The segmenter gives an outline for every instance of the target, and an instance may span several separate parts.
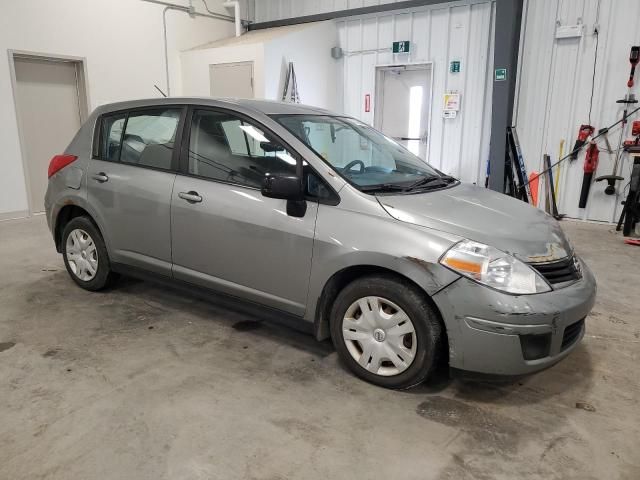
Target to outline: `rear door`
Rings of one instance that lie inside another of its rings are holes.
[[[239,62],[235,63],[228,63],[214,64],[210,65],[210,93],[212,97],[225,98],[254,98],[253,83],[253,62]]]
[[[52,156],[63,151],[81,125],[79,89],[77,71],[78,65],[72,62],[63,62],[24,58],[15,58],[16,87],[16,106],[20,123],[20,132],[24,141],[24,155],[28,180],[31,213],[41,213],[44,209],[44,198],[48,183],[46,173],[48,164]]]
[[[307,202],[307,209],[302,217],[288,215],[287,201],[261,196],[260,187],[266,173],[295,175],[298,169],[296,155],[255,122],[231,111],[195,108],[186,123],[190,128],[183,138],[181,171],[175,182],[171,208],[173,273],[176,278],[300,315],[304,314],[310,270],[315,224],[318,207],[317,202]]]
[[[88,169],[88,201],[95,209],[110,251],[111,261],[171,276],[170,204],[172,191],[176,175],[178,156],[175,142],[179,135],[186,109],[180,106],[164,106],[157,108],[132,110],[103,116],[96,134],[94,154]]]

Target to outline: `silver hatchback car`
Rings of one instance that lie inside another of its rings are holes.
[[[498,193],[461,182],[434,169],[389,138],[358,120],[307,106],[252,100],[218,100],[207,98],[172,98],[125,102],[99,107],[82,127],[63,155],[55,156],[50,163],[46,207],[48,224],[71,277],[82,288],[99,291],[119,273],[150,277],[257,308],[261,314],[312,332],[319,341],[330,336],[342,360],[359,377],[386,388],[408,388],[425,380],[439,360],[447,361],[451,369],[502,375],[524,375],[554,364],[574,349],[584,335],[585,319],[593,306],[597,285],[590,270],[576,254],[556,221],[538,209]]]

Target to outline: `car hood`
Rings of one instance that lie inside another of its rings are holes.
[[[540,210],[524,202],[491,190],[466,184],[460,184],[454,187],[421,193],[398,195],[378,195],[377,199],[385,210],[393,217],[398,220],[446,232],[489,245],[511,254],[526,262],[547,262],[566,257],[572,249],[558,222],[552,217]]]

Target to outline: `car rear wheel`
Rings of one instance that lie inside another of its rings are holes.
[[[442,328],[437,316],[422,292],[410,283],[388,276],[372,276],[359,279],[344,288],[335,301],[331,315],[331,331],[334,344],[342,360],[357,376],[377,385],[388,388],[405,389],[423,382],[429,375],[437,363],[441,347]]]
[[[72,218],[64,228],[62,240],[64,264],[69,274],[76,284],[87,290],[96,291],[104,288],[110,284],[114,277],[113,271],[111,272],[109,259],[102,236],[91,220],[83,216]]]

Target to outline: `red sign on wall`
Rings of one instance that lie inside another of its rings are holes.
[[[364,102],[364,106],[365,112],[370,112],[371,110],[371,98],[370,94],[365,94]]]

